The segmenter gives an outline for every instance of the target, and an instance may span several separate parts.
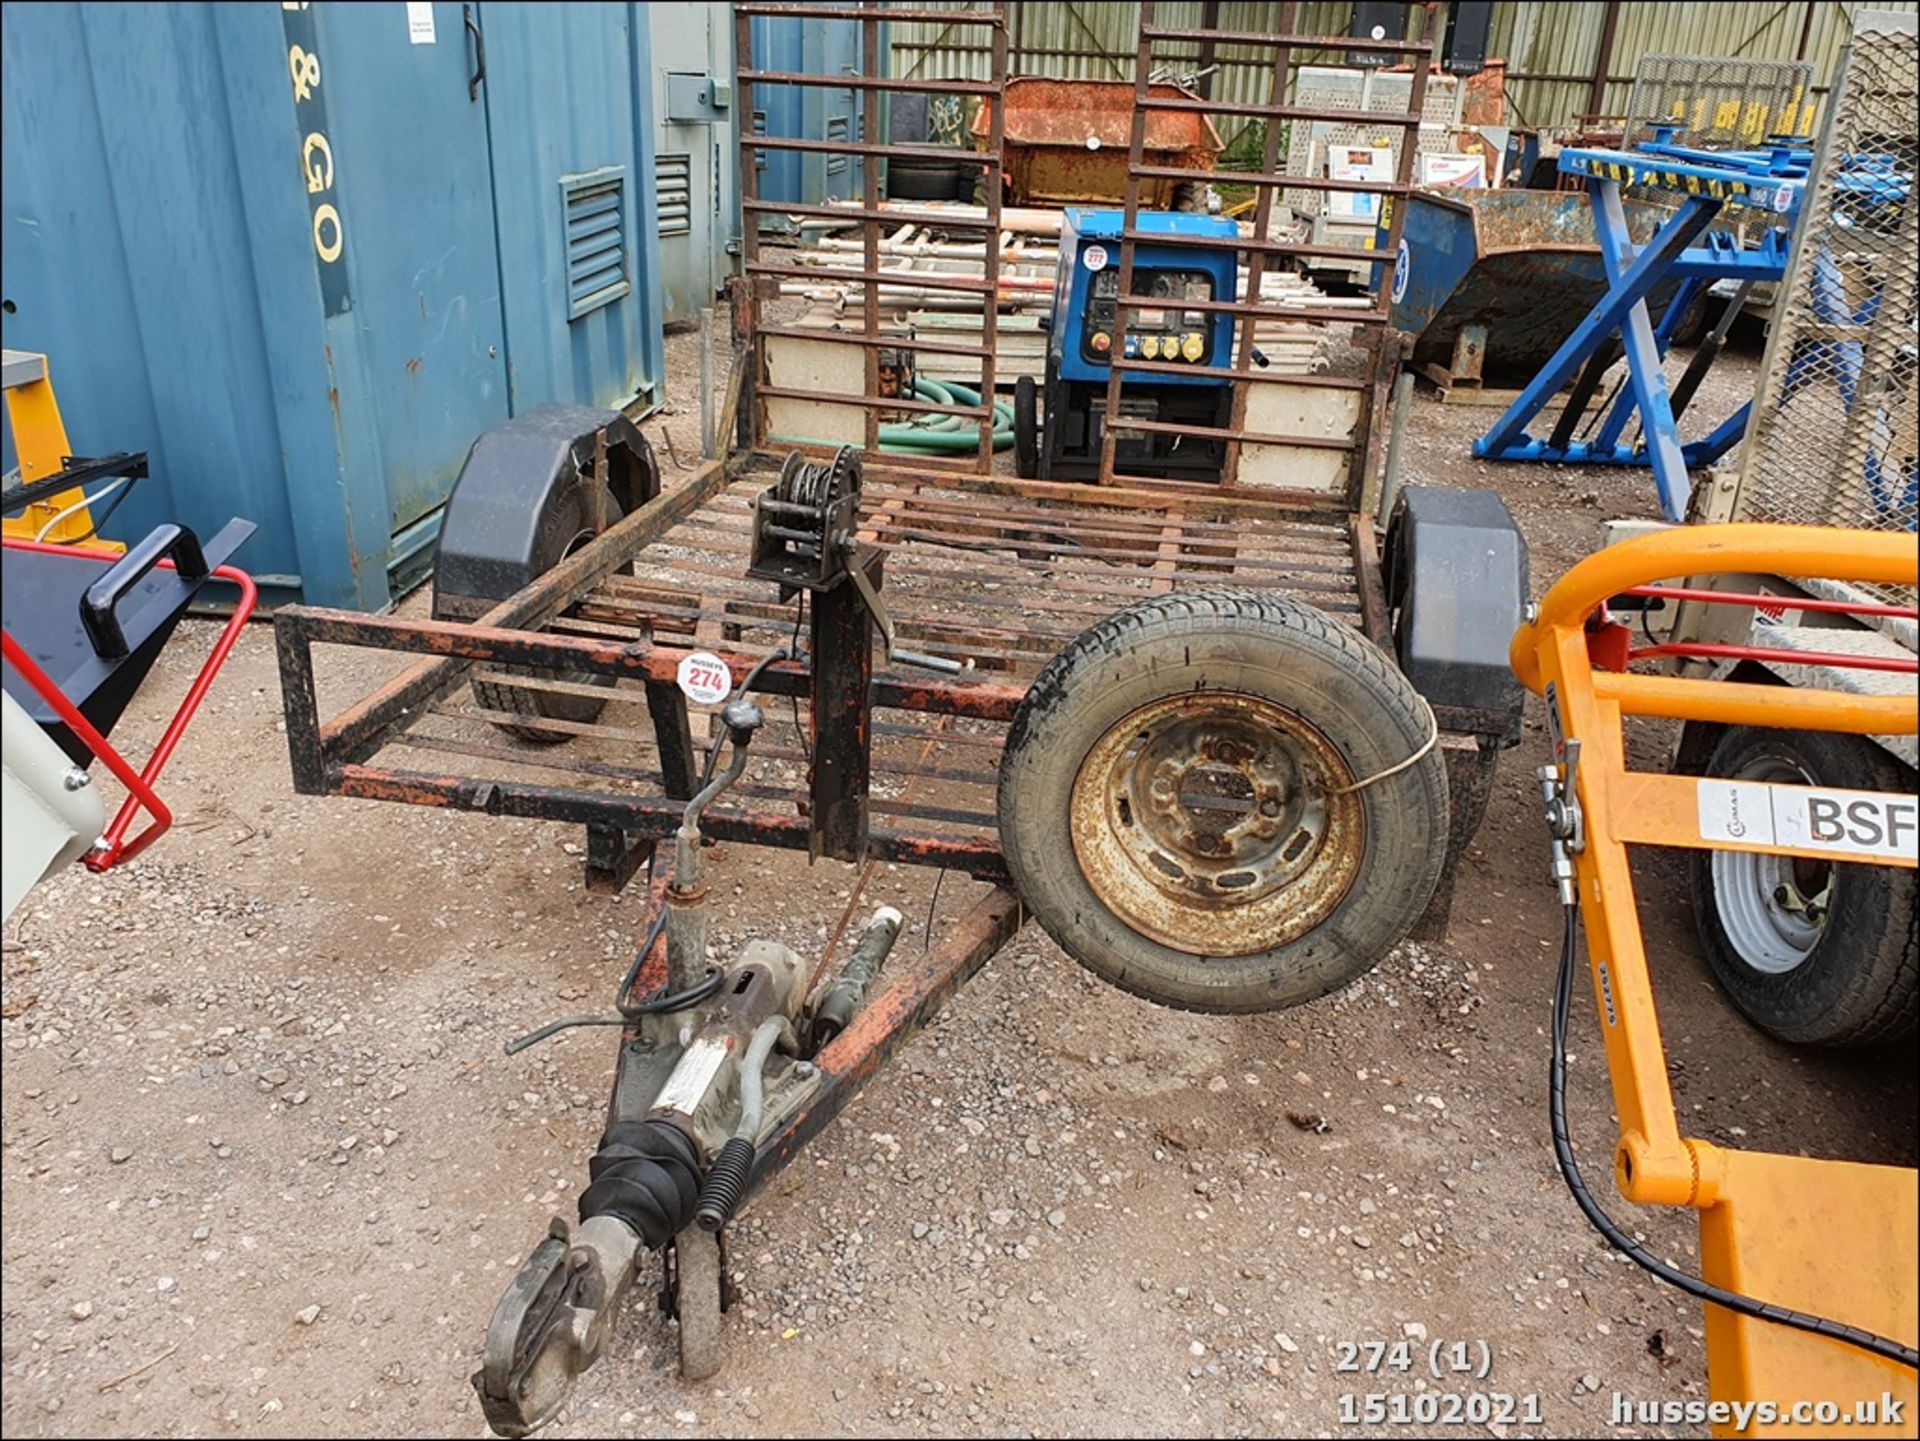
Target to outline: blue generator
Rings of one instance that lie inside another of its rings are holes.
[[[1236,300],[1238,226],[1231,219],[1186,213],[1146,212],[1136,215],[1137,234],[1219,239],[1218,251],[1183,245],[1135,244],[1129,315],[1123,337],[1116,317],[1123,212],[1069,207],[1064,214],[1043,387],[1022,376],[1015,389],[1016,462],[1022,476],[1068,480],[1097,479],[1105,431],[1108,383],[1116,348],[1124,358],[1165,369],[1127,372],[1121,403],[1122,418],[1225,429],[1230,420],[1231,384],[1217,375],[1179,373],[1181,369],[1231,365],[1235,317],[1203,307]],[[1218,480],[1224,463],[1224,441],[1124,428],[1116,434],[1116,469],[1133,476]]]

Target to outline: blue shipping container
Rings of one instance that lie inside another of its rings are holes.
[[[5,346],[46,353],[72,445],[80,454],[148,450],[154,478],[137,484],[105,533],[124,540],[171,519],[207,534],[236,513],[262,526],[240,558],[275,598],[380,610],[425,573],[444,501],[472,440],[485,428],[550,401],[651,406],[664,377],[646,18],[635,3],[320,4],[45,4],[5,6],[0,278]]]

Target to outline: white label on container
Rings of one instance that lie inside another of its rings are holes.
[[[407,0],[406,8],[409,41],[415,45],[430,45],[436,43],[436,37],[433,7],[429,0]]]
[[[731,1044],[731,1036],[698,1038],[687,1049],[659,1093],[653,1110],[674,1110],[690,1116],[694,1113],[726,1057]]]
[[[682,692],[693,702],[703,705],[720,703],[731,693],[732,681],[729,669],[720,658],[710,653],[697,652],[688,655],[680,661],[677,671],[677,683]]]
[[[1087,247],[1082,253],[1082,260],[1085,267],[1092,271],[1097,271],[1105,268],[1108,261],[1108,253],[1102,245],[1095,244]]]
[[[1920,798],[1895,793],[1777,785],[1754,782],[1703,780],[1697,783],[1697,807],[1700,836],[1707,841],[1728,841],[1869,859],[1913,859],[1920,834]]]

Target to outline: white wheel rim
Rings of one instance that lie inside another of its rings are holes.
[[[1772,975],[1787,974],[1803,964],[1812,953],[1824,932],[1832,882],[1830,868],[1821,867],[1821,881],[1809,896],[1792,856],[1717,850],[1710,855],[1715,906],[1723,931],[1740,958],[1755,970]],[[1792,763],[1777,757],[1758,757],[1740,769],[1734,778],[1771,783],[1811,784],[1813,779]],[[1818,916],[1809,917],[1808,903],[1818,906]]]

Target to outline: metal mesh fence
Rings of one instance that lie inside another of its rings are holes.
[[[1385,167],[1396,174],[1402,137],[1400,129],[1367,119],[1371,115],[1405,113],[1411,97],[1411,77],[1406,73],[1343,67],[1301,67],[1291,102],[1298,107],[1353,112],[1353,122],[1345,125],[1331,119],[1293,122],[1288,132],[1284,164],[1287,175],[1326,175],[1329,155],[1335,147],[1382,147],[1390,153]],[[1428,76],[1416,153],[1434,153],[1451,148],[1453,127],[1457,126],[1464,97],[1459,77],[1436,74]],[[1281,197],[1296,215],[1312,217],[1328,213],[1327,195],[1315,190],[1289,189]]]
[[[1920,204],[1916,200],[1916,111],[1920,104],[1914,15],[1902,15],[1857,32],[1835,84],[1827,128],[1806,196],[1793,261],[1783,285],[1742,467],[1736,514],[1744,519],[1914,532],[1920,471],[1920,393],[1916,389],[1916,276],[1920,274]]]
[[[1748,60],[1690,55],[1647,55],[1637,66],[1629,103],[1624,144],[1629,147],[1652,138],[1654,125],[1676,126],[1675,143],[1709,149],[1751,149],[1760,147],[1769,136],[1811,136],[1816,112],[1811,91],[1811,66],[1805,62]]]

